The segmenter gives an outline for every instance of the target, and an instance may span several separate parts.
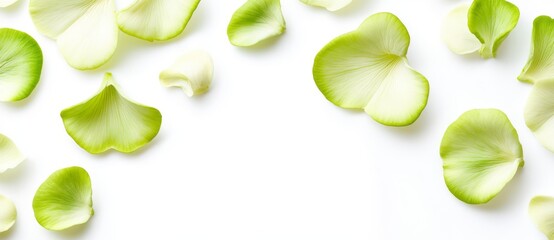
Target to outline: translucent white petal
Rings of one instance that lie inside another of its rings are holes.
[[[301,0],[303,3],[314,6],[321,7],[325,8],[330,11],[336,11],[341,9],[345,7],[350,4],[353,0]]]
[[[445,42],[451,51],[457,54],[469,54],[478,51],[481,47],[482,44],[480,42],[473,33],[471,33],[468,27],[468,11],[471,5],[465,4],[456,8],[449,13],[445,19],[442,29],[442,38]]]
[[[25,158],[13,142],[7,137],[1,134],[0,135],[0,173],[2,173],[9,169],[17,167]]]
[[[4,196],[0,195],[0,233],[7,231],[14,225],[17,217],[17,213],[16,208],[12,201]]]
[[[13,4],[19,0],[0,0],[0,7],[7,7]]]
[[[530,202],[528,211],[530,216],[532,220],[537,226],[541,232],[543,232],[547,236],[549,240],[554,240],[554,198],[545,196],[535,196]]]
[[[189,97],[201,94],[207,91],[211,85],[213,74],[213,61],[209,54],[203,51],[196,51],[185,54],[181,57],[169,68],[161,72],[159,77],[162,84],[167,87],[180,87]]]

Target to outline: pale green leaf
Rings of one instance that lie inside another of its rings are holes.
[[[280,0],[249,0],[233,14],[227,29],[227,34],[230,41],[233,45],[245,47],[254,45],[261,41],[281,34],[285,31],[286,25],[281,10]]]
[[[162,85],[168,87],[178,87],[182,88],[186,95],[191,96],[203,94],[208,90],[211,84],[213,75],[213,63],[209,54],[203,51],[193,51],[182,56],[169,68],[161,72],[159,77]]]

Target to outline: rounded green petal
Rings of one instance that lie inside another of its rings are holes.
[[[316,6],[317,7],[321,7],[325,8],[330,11],[336,11],[341,9],[345,7],[350,4],[353,0],[299,0],[302,2],[308,5]]]
[[[489,201],[496,196],[513,177],[519,168],[524,165],[522,148],[516,131],[507,117],[502,111],[495,109],[480,109],[468,111],[461,116],[447,128],[441,143],[440,154],[443,160],[444,178],[449,191],[460,200],[470,204],[481,204]]]
[[[36,41],[26,33],[12,29],[6,28],[0,28],[0,101],[18,101],[24,99],[30,95],[37,85],[40,79],[43,60],[42,50]]]
[[[61,116],[67,132],[80,147],[93,154],[100,153],[112,149],[127,153],[135,151],[150,142],[158,134],[161,124],[162,118],[161,114],[157,109],[139,104],[129,100],[119,93],[118,89],[113,80],[111,73],[106,73],[103,84],[99,92],[91,98],[79,104],[66,109],[61,112]]]
[[[525,122],[528,127],[538,139],[544,147],[554,152],[554,140],[552,137],[554,133],[554,80],[544,80],[535,83],[528,99],[524,112]]]
[[[51,38],[56,39],[61,52],[68,64],[77,69],[85,70],[97,68],[107,62],[111,57],[116,49],[118,36],[118,28],[116,23],[115,8],[114,0],[74,0],[70,1],[60,0],[31,0],[29,6],[31,16],[34,23],[38,30],[43,34]]]
[[[171,39],[182,33],[201,0],[136,0],[134,4],[118,12],[117,17],[117,21],[120,29],[124,32],[132,36],[149,41],[162,41]]]
[[[504,40],[515,27],[519,19],[520,13],[518,7],[508,1],[502,0],[475,0],[468,11],[468,25],[469,29],[479,40],[482,44],[480,51],[481,57],[486,58],[495,57],[498,48]]]
[[[532,220],[537,226],[541,232],[542,232],[547,236],[549,240],[554,240],[554,198],[546,196],[536,196],[530,201],[528,211],[530,216]]]
[[[161,72],[159,77],[162,85],[168,87],[178,87],[182,88],[186,95],[190,97],[202,94],[209,90],[213,76],[213,61],[209,54],[203,51],[193,51],[182,56],[169,68]]]
[[[539,16],[534,21],[533,25],[531,49],[529,59],[518,79],[524,82],[535,82],[554,78],[554,19],[547,16]]]
[[[394,15],[390,13],[378,13],[367,18],[357,30],[340,36],[328,43],[317,55],[314,61],[313,74],[315,82],[319,89],[327,99],[339,107],[351,109],[363,109],[374,119],[382,124],[392,126],[404,126],[413,123],[420,115],[427,103],[429,91],[429,85],[427,79],[409,66],[405,57],[410,43],[410,38],[407,30],[401,21]]]
[[[13,4],[19,0],[0,0],[0,7],[7,7]]]
[[[16,167],[25,160],[24,156],[10,139],[4,135],[0,134],[0,174],[8,170],[8,169],[12,169]]]
[[[281,10],[280,0],[249,0],[233,14],[227,29],[227,34],[230,41],[233,45],[245,47],[254,45],[261,41],[271,37],[280,35],[285,31],[286,25]]]
[[[447,16],[444,21],[442,29],[442,38],[445,42],[451,51],[457,54],[463,55],[472,53],[477,51],[482,47],[480,41],[476,38],[474,34],[469,31],[468,24],[468,11],[471,5],[467,4],[463,4],[456,8],[451,11]]]
[[[92,190],[90,177],[86,170],[80,167],[68,167],[57,171],[50,175],[40,186],[37,190],[33,199],[33,208],[36,219],[40,225],[49,230],[63,230],[76,225],[86,223],[94,213],[92,206]]]
[[[13,202],[9,199],[2,195],[0,195],[0,233],[8,231],[15,223],[17,217],[17,213],[16,208]]]

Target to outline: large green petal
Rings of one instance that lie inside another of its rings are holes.
[[[0,194],[0,233],[7,231],[14,225],[17,217],[17,213],[16,208],[12,201],[4,196]]]
[[[481,204],[489,201],[496,196],[513,177],[517,171],[524,163],[522,149],[517,133],[508,118],[502,111],[495,109],[480,109],[467,111],[448,127],[443,137],[440,149],[440,154],[443,160],[444,178],[449,191],[462,201],[471,204]]]
[[[32,19],[38,30],[45,35],[51,38],[56,39],[61,52],[68,64],[75,68],[83,70],[92,69],[99,67],[109,60],[117,47],[118,28],[116,23],[115,8],[114,0],[74,0],[70,1],[62,0],[31,0],[29,6]]]
[[[549,240],[554,240],[554,198],[545,196],[536,196],[530,201],[528,210],[530,216],[532,220],[537,226],[541,232],[542,232],[547,236]]]
[[[0,173],[2,173],[9,169],[11,169],[16,167],[25,160],[24,156],[10,139],[4,135],[0,134]]]
[[[547,16],[539,16],[534,21],[533,25],[531,50],[529,59],[518,79],[525,82],[535,82],[543,80],[554,79],[554,19]]]
[[[157,109],[139,104],[129,100],[120,94],[117,87],[113,81],[111,73],[106,73],[103,84],[99,92],[91,98],[79,104],[66,109],[61,112],[61,116],[67,132],[74,140],[77,144],[90,153],[100,153],[110,149],[114,149],[118,151],[128,153],[136,150],[148,143],[156,136],[160,129],[162,118],[161,114]]]
[[[449,13],[445,19],[442,29],[442,38],[445,42],[450,50],[455,53],[460,55],[469,54],[477,51],[482,47],[480,41],[476,38],[474,34],[469,31],[468,24],[468,12],[470,5],[463,4],[458,7],[454,9]]]
[[[32,37],[25,33],[13,29],[3,28],[0,31],[0,101],[16,101],[21,100],[29,96],[35,88],[40,79],[43,61],[43,57],[41,49],[37,42]]]
[[[498,47],[515,27],[519,19],[520,13],[518,7],[508,1],[502,0],[475,0],[468,11],[468,25],[469,29],[479,40],[482,44],[480,51],[481,56],[485,58],[495,57]]]
[[[321,7],[325,8],[330,11],[336,11],[341,9],[345,7],[350,4],[353,0],[301,0],[303,3],[314,6]]]
[[[554,133],[554,79],[550,80],[544,80],[535,83],[528,99],[524,112],[525,122],[528,127],[535,135],[544,147],[554,152],[554,138],[552,137]]]
[[[250,46],[268,38],[282,34],[285,30],[286,26],[281,10],[280,0],[249,0],[233,14],[227,29],[227,34],[231,43],[236,46]]]
[[[135,3],[117,13],[117,21],[120,29],[124,32],[135,37],[150,41],[160,41],[172,39],[181,33],[185,28],[188,22],[201,0],[136,0]]]
[[[213,75],[213,61],[209,54],[203,51],[193,51],[182,56],[169,68],[161,72],[159,78],[162,85],[168,87],[181,87],[187,96],[191,97],[205,93],[209,88],[211,84]]]
[[[19,0],[0,0],[0,7],[7,7],[13,4]]]
[[[33,208],[36,219],[40,225],[49,230],[62,230],[80,224],[86,223],[94,213],[92,206],[92,190],[90,177],[86,170],[80,167],[68,167],[57,171],[50,175],[40,186],[36,192],[33,201]]]
[[[390,13],[378,13],[367,18],[357,30],[340,36],[328,43],[317,55],[314,62],[313,71],[314,80],[320,90],[329,101],[342,108],[355,109],[363,109],[375,120],[385,125],[396,126],[404,126],[413,123],[419,116],[426,106],[429,92],[429,86],[426,78],[414,70],[407,64],[406,55],[410,41],[408,31],[400,20],[394,15]]]

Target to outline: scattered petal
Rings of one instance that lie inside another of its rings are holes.
[[[19,0],[0,0],[0,7],[7,7],[13,4]]]
[[[552,137],[554,133],[554,79],[552,80],[543,80],[535,83],[528,99],[524,112],[525,121],[527,126],[531,130],[541,143],[545,147],[554,153],[554,140]]]
[[[9,199],[4,196],[0,195],[0,233],[8,231],[15,223],[17,217],[17,213],[16,208],[13,202]]]
[[[457,54],[463,55],[473,53],[479,50],[482,44],[480,42],[470,31],[468,27],[468,12],[470,5],[463,4],[450,12],[445,19],[442,30],[442,37],[451,51]]]
[[[16,146],[9,138],[4,135],[0,134],[0,174],[8,170],[8,169],[12,169],[16,167],[26,159]]]
[[[180,87],[190,97],[205,93],[209,88],[212,81],[213,71],[213,62],[209,54],[203,51],[194,51],[182,56],[169,68],[161,72],[159,77],[163,86],[170,87]]]
[[[325,8],[330,11],[336,11],[341,9],[345,7],[350,4],[353,0],[302,0],[300,1],[306,4],[318,7],[322,7]]]
[[[233,15],[227,29],[227,34],[230,41],[233,45],[244,47],[254,45],[261,41],[274,36],[280,35],[285,31],[286,25],[281,10],[280,0],[248,0],[245,4],[240,7]]]
[[[530,202],[528,211],[532,221],[536,224],[540,231],[544,233],[550,240],[554,240],[554,198],[545,196],[535,196]]]
[[[524,82],[531,82],[531,83],[543,80],[554,79],[554,73],[554,20],[547,16],[539,16],[534,21],[533,26],[531,52],[529,59],[518,79]]]

